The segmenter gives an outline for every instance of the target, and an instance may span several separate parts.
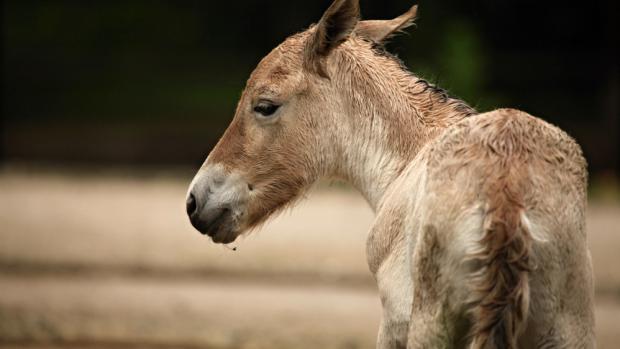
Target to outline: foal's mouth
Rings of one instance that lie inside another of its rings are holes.
[[[208,220],[192,219],[192,224],[201,234],[210,236],[215,243],[227,244],[232,242],[236,239],[237,235],[233,230],[232,214],[230,208],[221,208],[211,215],[213,217]]]

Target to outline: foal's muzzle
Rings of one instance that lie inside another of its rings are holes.
[[[196,195],[190,192],[187,201],[187,212],[192,226],[204,235],[208,235],[215,239],[215,235],[229,224],[231,219],[231,209],[227,207],[212,208],[208,210],[204,210],[205,206],[207,206],[208,195],[204,195],[207,197],[199,202],[196,198]],[[224,239],[220,241],[215,242],[225,242]],[[207,188],[207,193],[210,191]]]
[[[204,235],[208,235],[217,243],[229,243],[234,241],[239,234],[240,220],[243,216],[248,195],[247,184],[238,176],[227,175],[224,171],[216,167],[210,166],[199,171],[190,186],[186,201],[186,210],[192,226]]]

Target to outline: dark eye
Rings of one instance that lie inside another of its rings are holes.
[[[267,117],[271,116],[278,110],[279,106],[271,102],[265,101],[261,101],[254,107],[254,111],[259,114],[265,117]]]

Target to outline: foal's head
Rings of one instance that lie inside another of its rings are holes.
[[[290,37],[265,57],[251,75],[239,102],[234,119],[190,185],[187,203],[187,212],[194,227],[204,234],[209,234],[216,243],[231,243],[240,234],[258,224],[293,200],[321,176],[332,174],[338,151],[338,119],[347,113],[346,103],[333,82],[352,67],[343,67],[343,60],[338,53],[350,41],[364,42],[370,51],[371,42],[379,44],[395,32],[411,24],[415,16],[415,7],[397,19],[380,21],[359,21],[359,0],[335,0],[316,26]]]

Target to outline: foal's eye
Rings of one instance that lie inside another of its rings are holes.
[[[264,117],[268,117],[273,115],[279,108],[280,106],[268,101],[261,101],[254,107],[254,111]]]

